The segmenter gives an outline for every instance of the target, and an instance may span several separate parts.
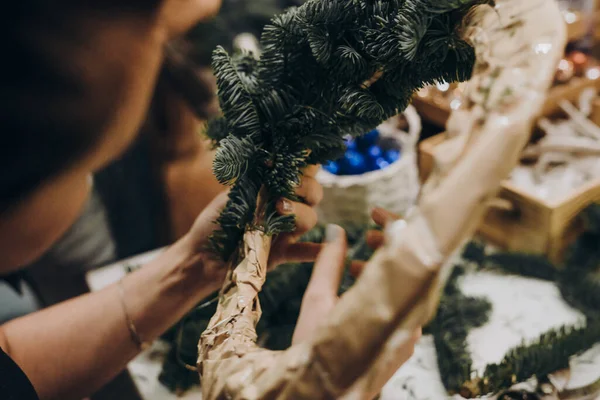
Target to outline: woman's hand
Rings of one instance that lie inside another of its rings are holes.
[[[338,226],[329,225],[326,230],[326,243],[319,255],[314,266],[313,272],[303,299],[301,310],[293,337],[293,345],[306,340],[316,332],[319,327],[326,323],[329,314],[339,299],[337,294],[344,268],[347,246],[345,231]],[[415,345],[421,335],[421,329],[418,328],[397,353],[403,363],[407,361],[413,354]],[[373,216],[377,223],[384,223],[393,219],[393,215],[378,209]],[[364,264],[354,264],[353,274],[360,275]],[[373,238],[370,243],[377,244],[373,241],[378,241],[384,237],[375,234],[371,234]]]
[[[293,232],[280,235],[275,239],[271,251],[269,261],[269,267],[272,268],[282,264],[293,262],[311,262],[315,260],[321,249],[322,245],[314,243],[297,243],[300,237],[315,227],[318,219],[315,208],[321,201],[323,197],[323,188],[318,182],[315,177],[320,167],[316,165],[311,165],[306,168],[303,173],[300,184],[296,190],[296,195],[303,199],[305,203],[293,202],[287,199],[280,199],[277,205],[278,212],[283,215],[295,215],[296,228]]]
[[[310,262],[315,260],[321,248],[321,244],[309,243],[297,243],[299,238],[314,227],[317,222],[317,215],[315,209],[323,197],[323,189],[314,177],[320,168],[317,166],[310,166],[305,169],[299,185],[295,193],[305,202],[294,202],[287,199],[280,199],[277,204],[277,211],[283,215],[296,215],[296,228],[293,232],[280,235],[274,240],[269,259],[269,266],[274,267],[284,263],[297,262]],[[217,196],[205,209],[196,220],[189,233],[182,239],[186,244],[186,249],[193,254],[200,254],[203,260],[206,278],[219,280],[224,269],[222,262],[216,260],[213,255],[203,253],[211,235],[218,227],[214,222],[227,202],[227,192]],[[219,275],[214,277],[213,273]]]

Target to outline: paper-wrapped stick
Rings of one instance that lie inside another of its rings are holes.
[[[247,232],[245,239],[245,248],[239,262],[224,284],[217,312],[200,340],[198,365],[201,371],[204,400],[222,399],[251,400],[286,399],[370,399],[377,395],[385,383],[399,367],[396,352],[408,338],[411,331],[427,322],[435,314],[441,286],[448,271],[442,268],[453,253],[474,231],[486,209],[486,201],[495,196],[501,182],[515,165],[526,142],[533,122],[539,113],[565,45],[565,27],[555,0],[497,0],[495,9],[485,6],[476,9],[467,32],[472,36],[478,57],[473,79],[467,86],[462,109],[455,111],[449,122],[449,140],[437,148],[435,172],[424,187],[417,207],[405,220],[396,222],[386,231],[386,243],[372,258],[354,287],[343,296],[326,323],[310,340],[282,352],[267,351],[257,347],[255,326],[260,316],[258,294],[265,279],[270,240],[259,232]]]

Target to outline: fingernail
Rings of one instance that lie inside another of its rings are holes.
[[[333,224],[329,224],[326,226],[325,235],[325,241],[329,243],[337,241],[340,238],[344,231],[343,230],[340,226]]]
[[[281,199],[280,204],[281,202],[281,210],[285,213],[292,213],[293,211],[293,205],[291,201],[287,199]]]

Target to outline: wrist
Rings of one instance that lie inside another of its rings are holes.
[[[208,296],[220,288],[225,275],[225,269],[220,265],[216,265],[212,255],[205,251],[199,250],[192,238],[188,235],[185,235],[175,243],[161,255],[159,262],[163,264],[164,272],[163,276],[161,280],[164,284],[164,290],[183,293],[199,301]]]
[[[131,319],[140,337],[145,341],[153,340],[178,321],[204,299],[211,295],[219,288],[225,273],[225,268],[220,268],[217,274],[213,272],[207,273],[212,268],[210,259],[206,253],[194,251],[190,239],[182,238],[147,265],[124,279],[122,283],[124,292],[125,302]]]

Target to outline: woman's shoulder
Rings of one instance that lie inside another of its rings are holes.
[[[0,397],[4,400],[38,400],[38,397],[31,383],[25,374],[0,347]]]

